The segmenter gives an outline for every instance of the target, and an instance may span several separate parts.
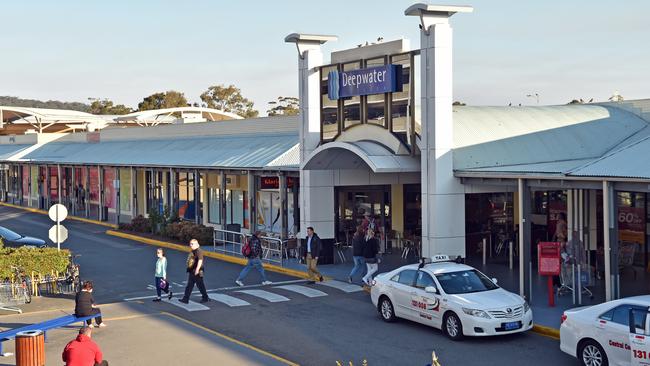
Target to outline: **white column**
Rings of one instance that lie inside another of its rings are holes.
[[[417,4],[410,7],[405,11],[406,15],[419,16],[421,23],[421,100],[421,120],[422,126],[421,145],[422,235],[422,255],[429,257],[435,254],[465,255],[465,205],[464,188],[458,179],[454,177],[452,151],[453,146],[452,85],[452,30],[448,18],[457,12],[472,12],[472,7],[440,6]]]
[[[605,282],[605,300],[610,302],[613,298],[612,293],[611,264],[610,259],[610,250],[611,246],[610,239],[610,229],[613,218],[610,214],[610,212],[613,202],[611,201],[610,188],[610,183],[607,181],[603,181],[603,225],[604,247]]]
[[[285,38],[285,42],[295,43],[298,49],[299,63],[300,137],[300,161],[302,165],[320,143],[320,76],[319,67],[323,65],[323,55],[321,49],[321,45],[328,41],[338,39],[334,36],[291,34]],[[334,196],[333,171],[313,171],[300,169],[300,235],[305,236],[307,227],[312,226],[322,239],[333,239],[335,234],[334,225]]]

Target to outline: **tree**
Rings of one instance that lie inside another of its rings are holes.
[[[160,109],[166,108],[183,107],[188,106],[188,102],[183,93],[172,90],[165,92],[161,92],[153,94],[143,99],[143,101],[138,104],[138,111]]]
[[[200,95],[201,100],[203,101],[204,105],[210,108],[219,109],[226,112],[231,112],[236,114],[245,118],[252,118],[258,116],[259,112],[253,108],[254,103],[241,95],[241,90],[233,85],[226,86],[222,85],[215,85],[209,87],[205,92]]]
[[[270,116],[276,116],[280,115],[287,116],[291,116],[298,115],[299,111],[299,99],[295,97],[287,97],[279,96],[276,101],[271,101],[268,103],[271,108],[266,112]]]
[[[79,102],[65,102],[53,100],[43,101],[31,99],[26,99],[10,96],[0,96],[0,105],[3,106],[24,107],[35,108],[43,108],[58,109],[73,110],[87,112],[89,108],[87,104]]]
[[[88,112],[93,114],[102,115],[122,115],[127,114],[132,112],[132,109],[122,104],[114,105],[113,101],[106,99],[93,99],[89,98],[92,102],[89,108]]]

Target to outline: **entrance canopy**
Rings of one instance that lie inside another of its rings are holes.
[[[385,147],[374,142],[368,141],[345,142],[335,141],[320,146],[315,150],[311,154],[302,165],[301,169],[310,170],[353,169],[361,169],[364,165],[368,167],[375,173],[420,172],[420,162],[419,158],[408,155],[397,155]]]

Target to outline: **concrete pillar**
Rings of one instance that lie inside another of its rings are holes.
[[[615,193],[611,182],[603,181],[603,224],[604,246],[605,278],[605,294],[606,302],[620,297],[619,287],[618,262],[618,243]]]
[[[107,220],[107,219],[104,215],[104,187],[103,182],[104,178],[103,174],[103,170],[101,166],[97,166],[98,172],[98,177],[99,193],[98,202],[99,200],[98,207],[98,217],[99,221]]]
[[[48,165],[45,165],[46,176],[45,177],[45,185],[44,189],[45,199],[45,205],[44,210],[48,210],[50,206],[51,193],[50,188],[50,181],[51,179],[50,174],[50,170]]]
[[[279,174],[278,179],[279,184],[278,185],[279,189],[280,205],[281,235],[281,239],[285,240],[288,236],[288,203],[287,182],[287,178],[285,174]]]
[[[227,207],[226,200],[226,191],[227,187],[226,180],[226,175],[223,169],[220,173],[220,191],[219,195],[220,195],[221,214],[220,216],[222,227],[225,231],[227,223],[226,220],[226,211]]]
[[[300,144],[300,161],[302,165],[320,143],[321,126],[320,121],[320,76],[319,67],[323,65],[323,55],[320,46],[328,41],[337,40],[335,36],[298,34],[294,33],[285,37],[285,42],[295,43],[298,51],[299,75],[300,125],[299,132]],[[305,238],[307,227],[313,227],[323,241],[323,249],[320,255],[320,262],[327,264],[333,261],[333,246],[335,234],[334,209],[334,180],[332,171],[311,171],[301,169],[300,174],[300,236]]]
[[[252,234],[257,228],[257,204],[256,200],[257,196],[257,190],[258,186],[257,181],[257,176],[250,170],[247,177],[248,200],[249,218],[249,229]]]
[[[421,29],[421,61],[421,116],[422,130],[420,147],[421,152],[422,228],[422,255],[428,257],[436,254],[465,255],[465,235],[464,188],[458,179],[454,177],[452,151],[453,146],[452,85],[452,30],[448,19],[457,12],[471,12],[474,8],[465,6],[444,6],[416,4],[406,9],[405,15],[419,17]]]
[[[199,208],[201,203],[200,201],[201,189],[201,176],[199,170],[194,170],[194,201],[195,219],[195,223],[198,224],[202,223],[202,220],[200,216],[200,212],[201,212]]]
[[[530,301],[532,293],[531,284],[532,268],[531,263],[531,192],[525,180],[520,178],[518,181],[518,197],[519,223],[519,282],[520,296]]]

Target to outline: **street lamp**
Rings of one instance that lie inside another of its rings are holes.
[[[534,97],[536,99],[536,103],[538,106],[539,102],[539,94],[537,93],[530,93],[532,94],[527,94],[526,97],[532,97],[530,98]]]

